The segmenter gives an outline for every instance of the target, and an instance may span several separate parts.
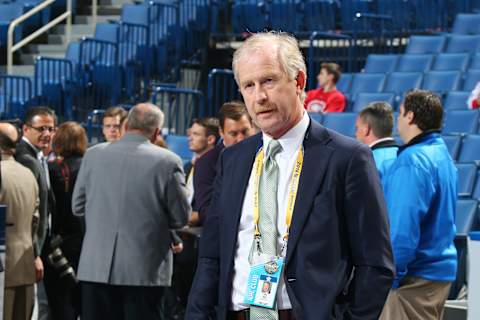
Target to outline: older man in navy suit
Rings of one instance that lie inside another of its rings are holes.
[[[393,280],[393,266],[387,214],[378,175],[370,150],[358,142],[323,127],[310,119],[303,107],[306,67],[297,42],[293,37],[280,33],[270,32],[252,35],[234,54],[233,65],[234,74],[250,115],[263,132],[227,149],[221,156],[212,201],[201,242],[198,267],[189,299],[186,319],[209,319],[215,311],[218,319],[305,319],[309,320],[344,319],[378,319]]]

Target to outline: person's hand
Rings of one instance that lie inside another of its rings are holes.
[[[197,211],[192,211],[192,213],[188,222],[188,226],[193,227],[198,225],[200,221],[199,215]]]
[[[36,282],[40,282],[43,279],[44,275],[44,268],[43,263],[40,257],[36,257],[34,261],[34,265],[36,278]]]
[[[171,244],[171,248],[173,253],[176,254],[181,253],[183,250],[183,243],[179,242],[181,243],[175,244]]]

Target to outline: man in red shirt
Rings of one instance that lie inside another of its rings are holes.
[[[340,77],[341,73],[339,64],[333,63],[322,63],[320,72],[317,77],[319,88],[307,92],[307,96],[304,103],[305,109],[309,112],[319,112],[323,113],[336,112],[343,112],[346,105],[346,100],[343,94],[336,89],[336,84]]]

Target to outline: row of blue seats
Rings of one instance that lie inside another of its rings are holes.
[[[232,5],[232,25],[234,32],[259,31],[266,28],[281,29],[285,31],[298,33],[303,32],[334,30],[341,30],[345,32],[369,32],[381,27],[382,31],[389,30],[402,31],[446,29],[452,25],[451,17],[460,12],[470,12],[475,6],[471,0],[444,1],[432,0],[345,0],[338,1],[328,0],[309,0],[305,1],[291,0],[272,0],[266,1],[244,0],[236,0]],[[453,23],[453,32],[463,34],[478,34],[478,17],[474,15],[462,16]],[[480,9],[480,0],[478,4]]]
[[[457,158],[453,152],[451,156],[461,162],[472,161],[476,159],[480,160],[480,140],[480,136],[475,135],[479,133],[480,110],[453,110],[445,113],[442,134],[449,135],[468,135],[469,138],[463,138],[462,146],[465,142],[469,145],[472,143],[477,143],[477,152],[473,154],[462,155],[462,150]],[[312,118],[321,123],[325,126],[348,136],[355,137],[355,122],[358,114],[354,112],[345,112],[343,113],[329,113],[324,115],[317,113],[311,113]],[[395,118],[394,125],[394,135],[398,135],[396,128],[396,119],[398,116],[398,111],[393,114]]]
[[[374,93],[378,93],[382,92],[393,93],[401,98],[404,93],[416,88],[428,90],[436,92],[440,94],[445,94],[451,91],[472,91],[480,80],[480,70],[471,69],[465,73],[458,71],[431,71],[424,74],[419,72],[394,72],[389,74],[379,73],[370,73],[342,74],[337,84],[338,89],[349,97],[351,101],[355,101],[358,94],[363,92]]]
[[[480,34],[476,35],[467,35],[445,34],[439,34],[437,35],[415,35],[410,37],[406,48],[405,53],[410,54],[436,54],[444,52],[447,53],[471,53],[480,51]]]
[[[381,73],[402,72],[417,72],[440,71],[460,71],[464,72],[468,69],[480,69],[480,53],[475,53],[471,54],[467,53],[440,53],[438,54],[370,54],[367,58],[363,72],[368,73]]]
[[[385,92],[387,93],[372,93],[360,92],[356,97],[354,102],[348,101],[347,111],[352,112],[357,112],[361,111],[364,107],[373,102],[378,101],[383,101],[388,102],[397,112],[402,101],[395,100],[397,96],[393,93]],[[444,110],[448,111],[453,110],[465,110],[472,109],[468,105],[468,100],[471,92],[467,91],[451,91],[444,96],[442,105]]]

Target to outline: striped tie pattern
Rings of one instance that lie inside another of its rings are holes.
[[[277,194],[279,174],[279,169],[277,164],[274,159],[275,155],[282,151],[281,144],[276,140],[272,140],[269,144],[269,149],[260,180],[259,191],[259,209],[260,213],[259,222],[259,229],[261,234],[260,243],[261,252],[268,255],[277,255],[277,213],[278,209],[277,200]],[[278,320],[278,313],[276,309],[269,309],[251,306],[250,311],[250,320]],[[254,240],[253,246],[256,245]]]

